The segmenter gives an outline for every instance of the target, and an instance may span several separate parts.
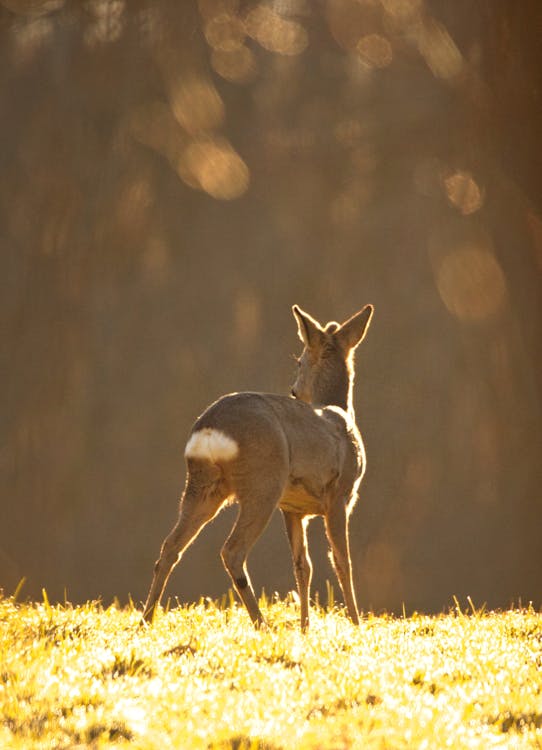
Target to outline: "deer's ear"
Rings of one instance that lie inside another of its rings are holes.
[[[353,349],[359,345],[364,338],[370,323],[374,309],[372,305],[368,304],[360,311],[343,323],[335,335],[343,347],[347,350]]]
[[[293,313],[298,325],[298,335],[302,342],[308,347],[314,347],[321,342],[323,331],[319,323],[307,313],[302,310],[295,304],[292,308]]]

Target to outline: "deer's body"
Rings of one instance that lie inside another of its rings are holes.
[[[274,510],[279,506],[283,513],[292,552],[301,605],[301,625],[308,628],[308,600],[312,569],[306,543],[307,520],[316,515],[323,516],[336,570],[350,617],[357,623],[358,614],[352,580],[347,528],[348,518],[357,498],[357,490],[365,469],[365,454],[360,434],[355,423],[352,401],[353,366],[351,354],[364,335],[373,310],[368,306],[342,326],[332,322],[325,329],[298,308],[294,308],[305,350],[299,361],[299,375],[292,392],[295,398],[263,393],[235,393],[223,397],[211,405],[195,422],[186,445],[187,478],[177,523],[163,544],[144,612],[145,619],[151,619],[171,571],[188,545],[227,502],[236,501],[240,507],[238,519],[222,550],[222,559],[237,591],[255,624],[261,624],[262,618],[245,566],[249,551],[266,526]]]
[[[246,392],[227,395],[212,404],[196,422],[189,437],[207,434],[211,440],[214,435],[225,435],[236,444],[237,452],[229,442],[221,460],[221,439],[217,437],[214,457],[213,444],[209,445],[209,458],[214,458],[222,473],[222,481],[229,496],[236,497],[242,492],[248,465],[264,475],[271,463],[273,473],[282,483],[279,507],[284,510],[305,515],[323,515],[337,493],[344,495],[346,488],[350,488],[361,478],[365,463],[362,443],[356,426],[345,411],[335,406],[315,408],[301,401],[278,395]],[[197,444],[203,459],[203,449],[199,448],[199,442],[194,441],[186,450],[187,461],[193,460],[191,448]],[[201,458],[196,449],[194,459]],[[253,481],[249,473],[249,484]]]

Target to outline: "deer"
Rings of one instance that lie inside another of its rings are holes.
[[[281,510],[291,551],[300,607],[300,629],[305,632],[309,626],[309,597],[312,569],[307,543],[307,524],[315,516],[323,517],[332,562],[344,599],[348,616],[355,625],[360,623],[354,586],[349,541],[349,519],[358,497],[358,490],[365,471],[366,457],[362,438],[356,425],[353,400],[354,370],[354,352],[365,336],[373,314],[373,305],[367,305],[342,324],[332,321],[324,326],[295,304],[292,309],[304,348],[297,361],[297,375],[289,396],[259,392],[238,392],[223,396],[209,406],[194,423],[185,446],[186,480],[175,525],[163,542],[144,609],[142,622],[151,623],[172,570],[203,528],[229,503],[236,502],[239,507],[238,516],[221,551],[222,562],[255,627],[265,625],[246,567],[248,554],[264,530],[277,506]]]

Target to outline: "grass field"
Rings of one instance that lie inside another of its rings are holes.
[[[22,750],[62,748],[217,748],[243,750],[374,748],[393,750],[405,748],[542,748],[542,615],[530,609],[493,613],[455,611],[437,617],[413,616],[408,618],[365,616],[360,627],[352,626],[342,611],[313,608],[310,633],[300,634],[295,602],[261,602],[270,627],[255,632],[244,610],[230,602],[225,606],[210,602],[158,612],[152,627],[138,628],[139,612],[133,608],[102,607],[98,604],[50,606],[45,595],[43,603],[18,604],[12,599],[0,598],[0,748]]]

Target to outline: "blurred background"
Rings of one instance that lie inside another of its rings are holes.
[[[231,0],[0,0],[0,280],[2,401],[0,447],[0,585],[8,595],[25,576],[24,596],[39,597],[44,586],[52,599],[144,599],[162,539],[174,522],[184,479],[183,445],[194,418],[215,398],[234,389],[288,393],[300,345],[290,307],[295,302],[321,320],[344,319],[370,301],[376,308],[373,324],[357,355],[356,412],[368,454],[368,468],[351,526],[357,593],[362,609],[436,612],[451,605],[453,595],[493,607],[541,602],[542,352],[542,6],[538,0],[478,0],[277,0],[266,2]],[[230,507],[204,531],[173,574],[167,593],[186,601],[219,596],[230,586],[218,553],[236,514]],[[284,595],[294,587],[288,546],[278,511],[248,561],[255,589]],[[326,578],[334,580],[320,520],[313,520],[309,533],[315,571],[313,588],[325,602]]]

